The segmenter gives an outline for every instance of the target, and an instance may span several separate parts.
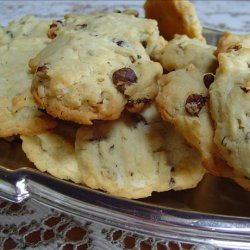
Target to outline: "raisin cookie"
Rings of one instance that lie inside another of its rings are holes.
[[[38,19],[33,16],[29,15],[23,17],[18,21],[14,21],[10,22],[7,26],[3,27],[0,27],[0,45],[9,43],[12,40],[16,38],[23,38],[27,37],[32,38],[40,38],[44,39],[49,27],[50,21],[42,20]]]
[[[186,139],[193,146],[199,151],[202,157],[203,161],[207,161],[213,156],[213,128],[208,109],[208,91],[204,81],[203,83],[204,75],[192,64],[185,68],[174,71],[162,77],[159,81],[159,92],[156,98],[157,107],[161,114],[163,119],[173,124],[176,128]]]
[[[87,186],[96,189],[100,189],[115,195],[133,199],[150,196],[153,191],[161,192],[172,189],[177,190],[185,189],[195,187],[202,178],[204,174],[204,170],[199,156],[174,129],[171,125],[164,122],[154,114],[155,110],[139,114],[124,113],[119,120],[106,122],[101,121],[91,127],[81,126],[77,132],[76,141],[76,152],[83,179]]]
[[[38,109],[38,107],[34,101],[30,91],[32,80],[32,75],[29,70],[28,63],[29,59],[38,53],[42,49],[44,48],[49,41],[46,35],[46,29],[41,28],[40,31],[43,30],[43,34],[37,33],[40,35],[31,34],[27,33],[27,35],[18,35],[18,29],[17,27],[12,38],[11,35],[9,42],[6,42],[0,45],[0,53],[1,57],[0,64],[0,137],[5,137],[20,134],[26,135],[40,133],[48,130],[56,126],[55,120],[42,111]],[[48,26],[48,22],[39,20],[41,27]],[[15,23],[12,22],[10,31],[14,29]],[[36,21],[36,27],[38,26],[38,21]],[[15,25],[19,27],[19,22]],[[8,26],[3,29],[8,30]],[[32,18],[33,21],[37,19]]]
[[[43,172],[47,172],[56,177],[61,179],[70,180],[76,183],[82,183],[81,173],[78,167],[75,151],[74,145],[75,141],[75,136],[77,128],[74,124],[60,123],[55,129],[49,132],[41,134],[30,136],[21,136],[22,142],[22,148],[26,155],[29,160],[34,163],[37,169]]]
[[[248,42],[242,42],[238,41],[231,48],[226,50],[226,52],[220,52],[218,55],[219,67],[216,74],[216,79],[210,89],[210,100],[211,112],[215,125],[215,134],[214,141],[218,148],[220,153],[227,162],[235,171],[235,176],[244,176],[250,179],[250,163],[249,159],[250,149],[250,73],[250,49],[245,44]],[[237,35],[234,39],[237,40]]]
[[[191,39],[185,35],[175,35],[174,39],[168,42],[168,43],[165,47],[164,52],[160,58],[160,62],[165,70],[170,71],[183,68],[190,64],[194,64],[203,74],[209,72],[214,73],[218,65],[217,59],[214,54],[216,47],[203,43],[199,40],[195,38]]]
[[[120,13],[100,13],[78,16],[67,16],[65,21],[57,23],[55,27],[51,26],[49,32],[52,42],[29,63],[34,75],[32,87],[32,93],[39,106],[55,117],[65,120],[70,120],[82,124],[92,124],[92,120],[112,120],[117,119],[125,108],[132,112],[139,112],[145,104],[151,101],[157,95],[157,81],[163,72],[160,64],[151,60],[150,57],[157,57],[161,48],[165,46],[164,40],[159,36],[156,22]]]
[[[235,35],[229,32],[225,32],[224,31],[223,36],[220,37],[215,54],[217,55],[221,52],[228,52],[232,51],[237,50],[243,47],[246,48],[250,48],[250,35]]]
[[[191,38],[196,38],[204,42],[206,41],[202,35],[202,28],[198,19],[197,14],[195,8],[191,2],[187,0],[147,0],[144,6],[146,18],[150,18],[158,20],[159,28],[161,33],[167,40],[171,40],[175,34],[185,34]]]

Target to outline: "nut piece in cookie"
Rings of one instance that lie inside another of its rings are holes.
[[[144,6],[145,12],[147,18],[157,19],[161,35],[167,39],[167,40],[171,40],[175,34],[185,34],[191,38],[196,38],[205,43],[205,39],[202,35],[202,29],[199,21],[197,15],[195,8],[190,1],[186,0],[147,0]]]
[[[33,57],[45,47],[49,41],[46,35],[46,32],[49,26],[49,22],[40,20],[33,17],[26,17],[17,22],[13,22],[4,28],[5,32],[10,31],[14,34],[5,39],[0,41],[0,53],[1,57],[0,64],[0,84],[1,88],[0,95],[0,137],[5,137],[19,134],[26,135],[30,135],[45,132],[55,127],[56,125],[55,119],[48,115],[44,111],[40,110],[34,101],[30,91],[33,75],[30,73],[28,65],[29,59]]]
[[[153,191],[161,192],[172,189],[177,190],[185,189],[195,187],[203,177],[204,172],[199,155],[193,149],[188,146],[186,142],[175,130],[171,125],[162,121],[155,108],[151,106],[139,114],[134,114],[124,113],[119,120],[106,122],[101,121],[97,124],[90,127],[83,126],[78,130],[76,138],[76,152],[83,179],[87,186],[96,189],[100,189],[114,195],[134,199],[150,196]]]
[[[151,60],[159,51],[163,38],[159,36],[159,32],[155,21],[136,17],[120,13],[98,13],[79,16],[67,16],[65,21],[57,27],[56,36],[49,45],[30,62],[31,69],[34,73],[34,78],[32,86],[32,93],[39,106],[45,109],[52,116],[82,124],[92,124],[93,120],[113,120],[118,118],[123,110],[127,109],[132,112],[139,112],[143,106],[155,98],[157,91],[157,80],[162,74],[162,68],[160,64]]]

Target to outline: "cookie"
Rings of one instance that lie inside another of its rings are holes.
[[[175,34],[185,34],[191,38],[196,38],[205,43],[205,39],[202,35],[202,28],[199,21],[195,8],[191,2],[187,0],[167,0],[169,1],[163,0],[147,0],[144,6],[145,12],[145,17],[155,19],[159,22],[158,23],[161,34],[168,40],[172,40]]]
[[[83,126],[77,131],[76,142],[76,151],[78,162],[85,184],[94,189],[100,189],[114,195],[134,199],[150,196],[153,191],[161,192],[172,189],[177,190],[185,189],[195,187],[202,178],[204,174],[204,170],[199,156],[174,129],[173,126],[162,121],[158,115],[154,115],[154,110],[145,113],[137,114],[132,114],[124,113],[119,120],[106,122],[100,122],[90,127]]]
[[[159,92],[156,98],[157,107],[163,119],[173,124],[176,128],[186,139],[190,143],[199,151],[202,156],[203,160],[211,158],[213,147],[213,133],[212,122],[208,110],[208,91],[203,81],[203,74],[192,64],[185,67],[187,68],[177,70],[161,77],[159,81]]]
[[[151,20],[143,18],[139,18],[133,10],[126,10],[120,13],[98,13],[79,15],[65,15],[65,19],[61,21],[59,20],[53,22],[50,26],[48,33],[48,37],[53,39],[59,34],[63,32],[69,32],[82,30],[86,30],[94,36],[103,36],[111,38],[115,42],[120,46],[123,47],[131,46],[138,42],[142,44],[148,55],[152,58],[157,61],[167,43],[163,37],[159,35],[158,23],[154,20]],[[126,44],[126,38],[132,43]]]
[[[190,64],[194,64],[202,73],[214,73],[218,65],[217,59],[214,54],[216,47],[203,43],[199,40],[195,38],[192,39],[185,35],[175,35],[174,39],[168,42],[160,59],[160,61],[164,69],[170,72],[171,71],[183,68]]]
[[[185,68],[174,71],[162,77],[159,82],[159,93],[156,99],[157,107],[162,115],[163,119],[173,124],[180,133],[193,147],[197,149],[201,156],[204,167],[212,174],[218,176],[227,177],[233,179],[244,188],[249,189],[250,183],[244,177],[236,178],[230,165],[222,158],[214,141],[214,128],[210,113],[209,103],[208,82],[206,82],[206,78],[207,74],[202,74],[194,65],[190,65]]]
[[[27,37],[32,38],[40,38],[44,39],[49,27],[50,21],[48,20],[41,20],[31,15],[28,15],[23,17],[19,20],[10,22],[7,26],[3,27],[0,28],[0,45],[9,43],[12,40],[18,38],[23,38]]]
[[[113,120],[118,118],[124,109],[134,112],[139,112],[145,104],[151,101],[157,95],[157,81],[163,72],[160,64],[151,60],[150,57],[160,53],[158,49],[164,40],[159,36],[156,22],[120,13],[101,13],[78,16],[68,16],[64,22],[58,23],[53,32],[49,31],[52,42],[29,63],[34,75],[32,87],[32,93],[39,106],[55,117],[65,120],[70,120],[82,124],[92,124],[92,120]]]
[[[250,35],[236,35],[229,32],[224,32],[222,36],[220,38],[217,46],[217,50],[215,52],[216,56],[217,55],[221,52],[228,52],[232,51],[237,50],[243,47],[246,48],[250,48]]]
[[[29,160],[34,163],[37,169],[43,172],[47,172],[52,175],[56,177],[61,179],[70,180],[76,183],[82,183],[81,173],[78,167],[75,151],[74,145],[75,141],[75,135],[77,128],[74,124],[60,123],[55,129],[49,132],[41,134],[30,136],[21,136],[22,142],[22,148],[26,155]]]
[[[239,42],[240,46],[236,48],[226,50],[226,52],[220,52],[218,55],[219,67],[216,74],[216,79],[210,88],[210,100],[211,112],[215,125],[215,132],[214,141],[218,148],[220,153],[227,162],[234,170],[236,177],[244,176],[250,179],[250,164],[249,160],[250,146],[250,126],[249,122],[250,118],[250,73],[249,69],[250,65],[250,48],[245,47],[244,43]]]
[[[40,32],[38,38],[33,34],[22,35],[18,36],[18,28],[16,28],[14,33],[16,37],[10,37],[9,43],[0,44],[0,53],[1,57],[0,64],[0,137],[5,137],[20,134],[27,135],[41,133],[50,129],[56,126],[55,119],[49,116],[44,112],[38,109],[38,107],[35,103],[31,94],[30,89],[32,81],[32,75],[29,70],[28,63],[29,59],[38,53],[42,49],[44,48],[49,41],[44,30],[43,36]],[[46,20],[44,23],[39,19],[39,23],[43,26],[48,24]],[[18,23],[15,25],[18,27],[23,25]],[[15,27],[13,22],[10,27]],[[8,26],[3,29],[8,30]],[[38,26],[38,19],[37,21],[36,21]]]

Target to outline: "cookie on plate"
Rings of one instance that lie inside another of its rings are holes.
[[[218,148],[220,153],[230,166],[234,169],[234,173],[236,177],[244,176],[250,179],[250,164],[249,160],[250,148],[250,72],[250,48],[245,47],[246,42],[241,42],[239,41],[237,46],[232,49],[227,49],[226,52],[220,52],[218,55],[219,67],[216,73],[216,79],[210,88],[210,102],[211,112],[215,125],[215,134],[214,141]]]
[[[195,187],[202,178],[204,174],[204,170],[199,156],[174,129],[173,126],[162,121],[155,109],[139,114],[124,113],[119,120],[106,122],[101,121],[91,127],[81,126],[77,132],[76,141],[76,152],[83,179],[87,186],[96,189],[100,189],[115,195],[133,199],[150,196],[153,191],[161,192],[172,189],[177,190],[185,189]]]
[[[202,28],[199,21],[195,8],[191,2],[187,0],[147,0],[144,6],[145,12],[145,17],[155,19],[158,21],[160,31],[163,36],[168,40],[172,40],[175,34],[185,34],[191,38],[196,38],[204,42],[206,41],[202,35]]]
[[[23,38],[27,37],[32,38],[40,38],[44,39],[47,32],[50,24],[50,20],[41,20],[31,15],[28,15],[23,17],[19,20],[10,22],[7,26],[3,27],[0,28],[0,45],[8,43],[14,39],[19,38]]]
[[[20,134],[26,135],[40,133],[48,130],[56,126],[55,120],[44,112],[38,109],[38,107],[34,101],[30,91],[32,80],[32,74],[30,73],[28,63],[30,59],[46,46],[49,41],[46,35],[46,31],[45,26],[49,27],[48,22],[34,19],[34,17],[30,17],[26,20],[25,18],[20,21],[24,20],[28,21],[32,20],[37,22],[35,26],[39,31],[36,35],[31,32],[22,33],[24,29],[18,30],[18,27],[31,27],[26,23],[22,25],[19,23],[10,23],[10,30],[12,30],[14,35],[9,37],[8,43],[7,40],[0,45],[0,53],[1,57],[0,64],[0,137],[5,137]],[[39,23],[43,28],[39,29]],[[3,29],[8,30],[8,26]]]
[[[204,82],[204,76],[194,65],[190,64],[186,68],[177,70],[163,76],[159,81],[159,92],[156,98],[157,107],[161,114],[163,119],[173,124],[176,128],[186,139],[193,146],[199,151],[202,157],[203,161],[208,161],[208,159],[212,158],[213,152],[213,128],[208,109],[208,90]]]
[[[54,36],[49,32],[52,42],[29,63],[34,75],[32,90],[33,96],[40,107],[45,109],[52,116],[82,124],[92,124],[92,120],[113,120],[118,118],[123,110],[127,109],[132,112],[139,112],[145,104],[151,101],[157,95],[157,81],[163,72],[160,64],[149,59],[161,53],[159,49],[165,47],[165,41],[159,34],[156,22],[120,13],[99,13],[79,16],[68,16],[64,22],[58,24],[54,32]]]
[[[56,177],[61,179],[70,180],[76,183],[82,183],[81,173],[78,167],[75,151],[74,145],[75,141],[75,135],[77,128],[77,126],[73,124],[63,123],[61,122],[55,129],[50,131],[46,133],[30,136],[21,136],[22,142],[22,148],[26,155],[29,160],[34,163],[37,169],[43,172],[47,172]]]
[[[236,51],[241,48],[243,47],[246,48],[250,48],[250,35],[236,35],[229,32],[224,32],[222,36],[220,37],[215,54],[217,55],[222,52],[225,52]]]
[[[183,68],[190,64],[194,64],[202,73],[214,73],[218,65],[217,59],[214,55],[216,48],[215,46],[208,45],[195,38],[190,38],[185,35],[175,35],[175,37],[170,41],[168,43],[165,47],[164,52],[160,58],[160,61],[164,69],[168,71],[171,71]]]

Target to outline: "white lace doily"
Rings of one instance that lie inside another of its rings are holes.
[[[69,215],[48,207],[33,200],[28,200],[20,204],[11,203],[0,199],[0,249],[6,250],[15,249],[42,249],[53,250],[57,249],[62,250],[82,250],[89,249],[104,250],[129,249],[133,250],[137,249],[144,250],[165,250],[212,249],[204,246],[195,246],[185,243],[168,242],[160,239],[146,237],[130,232],[122,231],[116,228],[112,228],[108,226],[84,220],[84,219]]]

